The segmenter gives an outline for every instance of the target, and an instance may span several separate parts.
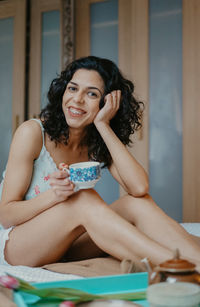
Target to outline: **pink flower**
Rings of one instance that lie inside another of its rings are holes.
[[[50,175],[44,177],[44,181],[48,181],[50,177]]]
[[[10,276],[6,276],[8,275],[4,276],[0,276],[0,285],[1,285],[7,288],[12,289],[17,289],[19,287],[19,283],[18,280],[17,280],[14,278]]]
[[[75,304],[73,302],[69,301],[64,301],[58,306],[61,307],[75,307]]]
[[[40,194],[39,186],[37,184],[34,189],[35,191],[36,196],[37,195]]]

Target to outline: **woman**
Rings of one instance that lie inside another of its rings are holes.
[[[148,177],[145,171],[124,146],[130,143],[130,135],[139,128],[142,111],[142,104],[133,97],[133,84],[124,78],[114,63],[108,60],[90,56],[76,60],[69,65],[58,78],[52,81],[48,94],[49,103],[40,115],[40,120],[30,120],[25,122],[17,129],[12,142],[2,190],[0,213],[0,222],[3,227],[0,239],[0,263],[18,265],[39,266],[58,261],[66,254],[69,259],[80,259],[96,255],[100,252],[105,252],[119,259],[129,259],[138,262],[144,257],[148,257],[154,265],[172,257],[174,249],[179,248],[181,255],[199,265],[199,259],[200,247],[180,225],[166,215],[154,202],[148,194]],[[73,184],[69,179],[66,171],[62,170],[62,166],[89,160],[97,160],[107,166],[113,176],[125,190],[128,194],[108,206],[94,189],[81,190],[75,193]],[[85,242],[90,242],[91,250],[91,255],[85,254]]]

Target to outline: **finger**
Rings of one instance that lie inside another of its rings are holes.
[[[104,98],[104,102],[106,106],[108,99],[109,101],[109,95],[111,94],[107,94]]]
[[[49,182],[50,186],[58,185],[59,187],[59,185],[62,186],[66,186],[71,184],[71,181],[69,180],[70,179],[65,177],[61,179],[55,178],[50,178]]]
[[[117,91],[114,91],[110,94],[112,94],[113,106],[113,107],[115,111],[118,110],[119,105],[118,100]]]
[[[70,176],[68,174],[66,171],[57,171],[51,174],[50,175],[50,179],[53,178],[51,179],[55,178],[59,179],[63,179]]]
[[[59,186],[53,186],[52,189],[57,192],[60,192],[58,191],[62,192],[66,192],[73,191],[74,190],[74,186],[73,185],[65,186],[61,186],[57,185]]]
[[[60,163],[58,167],[59,167],[60,170],[65,172],[68,174],[67,178],[69,175],[69,168],[68,164],[62,163]]]
[[[59,197],[63,197],[61,198],[66,199],[73,194],[74,194],[74,190],[70,190],[68,191],[64,191],[66,192],[60,191],[55,191],[55,194]]]
[[[116,112],[118,109],[119,109],[121,96],[121,91],[119,90],[115,90],[117,91],[113,91],[112,93],[113,101],[113,105]]]
[[[116,91],[114,91],[106,95],[106,98],[105,109],[109,114],[110,118],[112,118],[115,114],[117,110],[116,94]]]
[[[58,195],[64,195],[65,197],[70,195],[74,193],[74,188],[72,189],[66,190],[54,189],[55,193]]]
[[[114,103],[114,98],[112,93],[110,93],[106,96],[107,98],[106,97],[106,102],[105,106],[110,109],[113,109]]]
[[[121,90],[118,90],[117,92],[117,96],[118,108],[119,108],[121,100]]]
[[[67,164],[62,162],[63,163],[59,163],[59,167],[58,165],[59,170],[63,170],[64,168],[68,168],[68,165]]]

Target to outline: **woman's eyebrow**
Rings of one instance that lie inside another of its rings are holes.
[[[102,96],[103,94],[101,92],[99,88],[92,86],[86,87],[89,89],[94,89],[99,91]],[[78,86],[78,84],[72,81],[69,81],[69,83],[74,85]]]
[[[78,86],[78,84],[72,81],[69,81],[68,84],[70,83],[74,85]]]
[[[90,86],[90,87],[87,88],[90,89],[94,89],[99,91],[101,95],[103,95],[100,90],[99,88]]]

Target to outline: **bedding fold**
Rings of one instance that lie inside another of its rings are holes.
[[[121,274],[121,268],[120,263],[122,262],[118,260],[111,257],[101,257],[99,258],[95,258],[86,260],[70,262],[59,263],[49,264],[42,267],[44,269],[46,269],[55,272],[65,274],[73,274],[78,275],[84,277],[93,277],[97,276],[116,275]]]

